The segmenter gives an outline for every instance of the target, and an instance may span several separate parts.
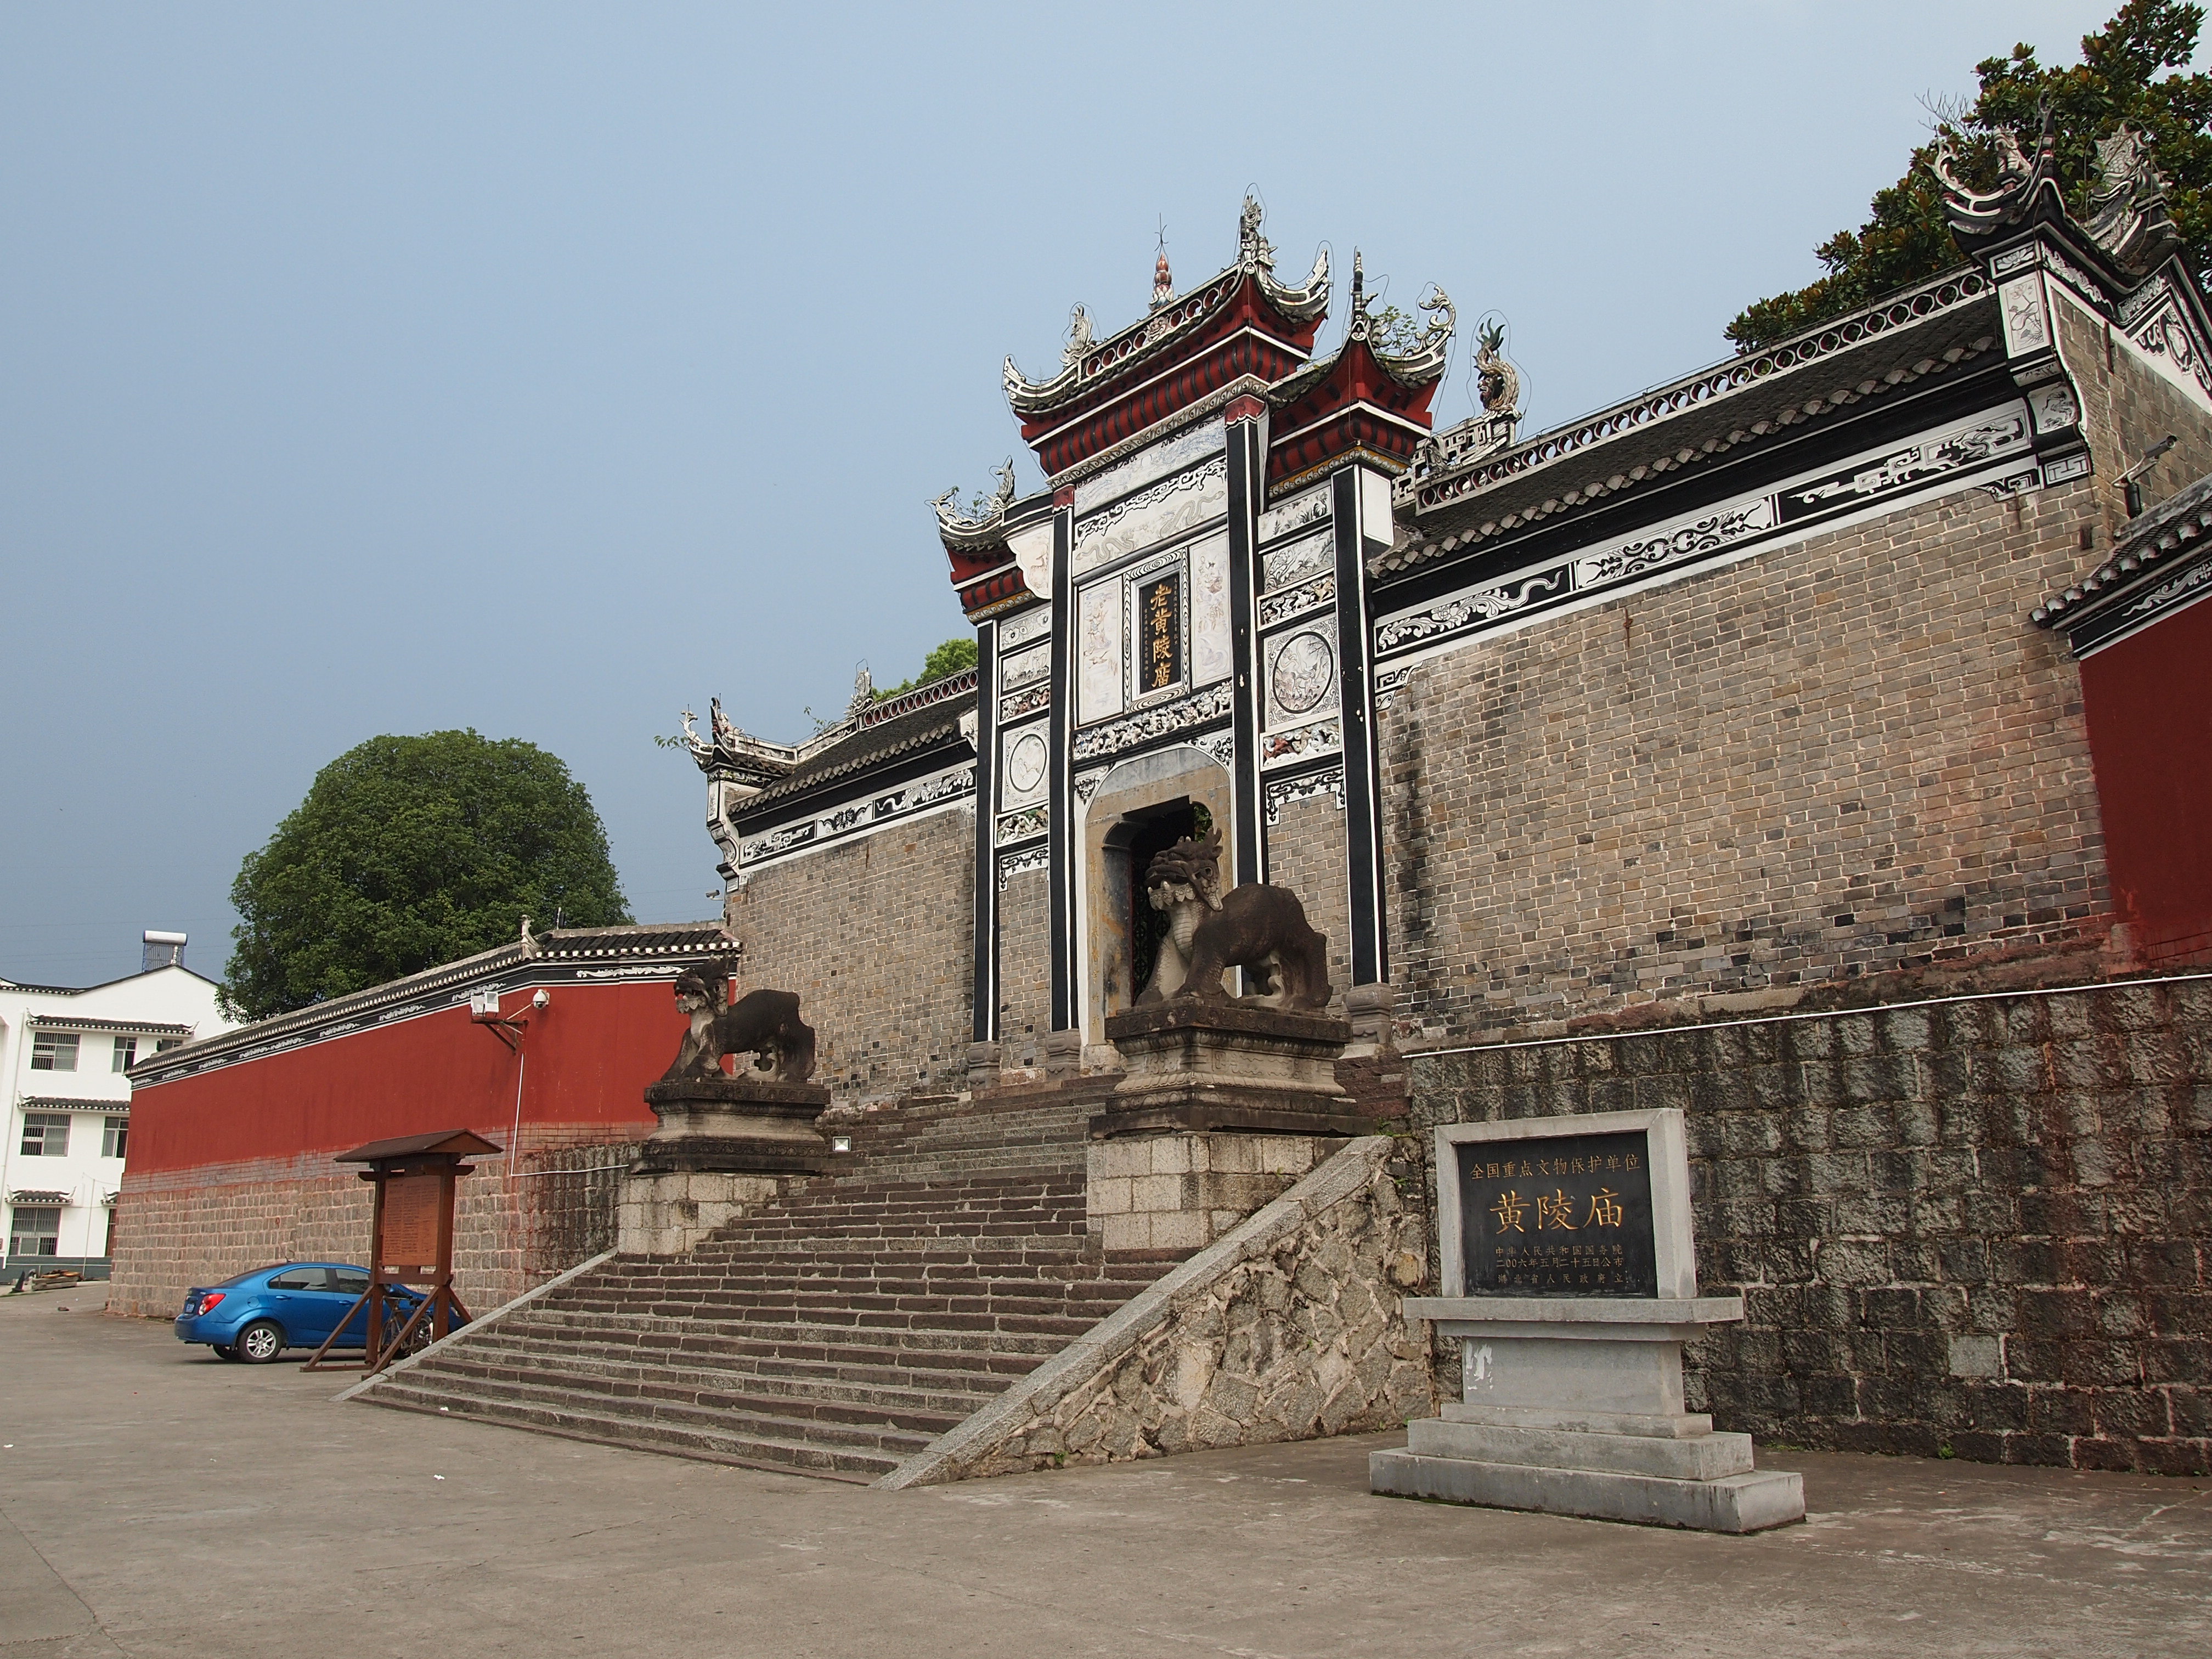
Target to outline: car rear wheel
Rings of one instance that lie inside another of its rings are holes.
[[[217,1344],[211,1345],[215,1354],[220,1358],[226,1361],[236,1361],[239,1358],[235,1346]]]
[[[236,1356],[246,1363],[264,1364],[276,1360],[286,1344],[283,1329],[274,1321],[255,1321],[240,1331],[234,1345]]]

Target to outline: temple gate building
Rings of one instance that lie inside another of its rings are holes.
[[[1410,1044],[1525,1035],[1664,1000],[1679,1011],[1782,1005],[1820,985],[1886,975],[1957,975],[2001,958],[2075,976],[2201,954],[2212,909],[2201,884],[2154,936],[2115,908],[2080,671],[2037,606],[2113,556],[2128,489],[2157,501],[2212,467],[2203,298],[2156,237],[2118,253],[2072,222],[2047,179],[1986,213],[1973,265],[1761,353],[1746,353],[1568,427],[1522,439],[1516,373],[1486,331],[1474,354],[1483,411],[1431,430],[1431,405],[1455,328],[1433,293],[1411,338],[1378,339],[1356,255],[1333,349],[1317,347],[1333,273],[1326,253],[1292,286],[1247,203],[1233,263],[1179,291],[1164,265],[1146,318],[1101,341],[1080,307],[1059,374],[1005,373],[1009,401],[1050,486],[936,504],[980,665],[889,702],[796,749],[769,744],[720,722],[697,744],[729,915],[764,982],[790,982],[824,1011],[824,1030],[870,1033],[837,1050],[841,1085],[863,1092],[951,1081],[975,1063],[1043,1070],[1055,1042],[1072,1067],[1140,987],[1142,860],[1200,813],[1223,830],[1237,878],[1294,887],[1328,939],[1342,990],[1390,986],[1398,1039]],[[2126,805],[2166,769],[2116,750],[2103,768]]]

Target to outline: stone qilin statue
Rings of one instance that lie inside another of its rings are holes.
[[[1325,1009],[1332,989],[1327,977],[1325,938],[1309,925],[1299,897],[1286,889],[1264,884],[1243,884],[1222,894],[1219,883],[1220,833],[1217,829],[1202,839],[1185,837],[1152,858],[1146,876],[1149,902],[1170,915],[1170,933],[1162,940],[1152,979],[1138,1000],[1140,1006],[1173,996],[1216,1001],[1231,1000],[1221,977],[1230,967],[1242,967],[1260,988],[1241,1001],[1310,1013]]]
[[[775,1082],[796,1084],[806,1082],[814,1069],[815,1040],[813,1030],[800,1020],[797,994],[771,989],[753,990],[732,1006],[726,1006],[726,975],[714,969],[688,969],[674,981],[675,1001],[690,1022],[678,1055],[661,1082],[724,1081],[720,1059],[727,1054],[754,1056],[753,1070],[768,1072]]]

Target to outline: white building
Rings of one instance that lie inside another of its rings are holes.
[[[97,1279],[106,1277],[112,1206],[122,1182],[130,1119],[131,1064],[163,1048],[231,1028],[216,1006],[216,985],[180,965],[185,935],[149,931],[140,973],[85,989],[0,981],[0,1079],[5,1079],[6,1135],[0,1146],[0,1197],[5,1200],[7,1273],[73,1267]]]

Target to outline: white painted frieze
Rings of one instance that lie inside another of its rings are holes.
[[[1226,459],[1224,455],[1190,471],[1177,474],[1077,524],[1073,568],[1079,575],[1199,527],[1226,513]]]

